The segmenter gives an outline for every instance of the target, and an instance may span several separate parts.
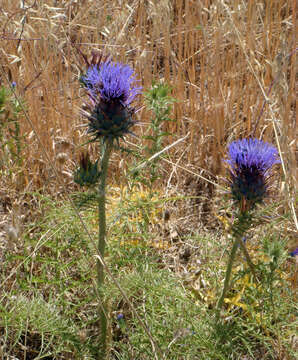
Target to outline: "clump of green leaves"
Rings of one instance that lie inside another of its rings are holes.
[[[173,134],[164,130],[167,122],[175,121],[170,116],[175,99],[170,95],[171,89],[167,84],[162,82],[158,83],[153,83],[152,87],[145,93],[145,100],[147,107],[151,113],[150,122],[147,130],[142,140],[148,140],[139,148],[138,152],[134,153],[136,159],[141,160],[141,164],[136,161],[130,169],[130,173],[133,180],[133,185],[141,183],[148,187],[152,191],[155,183],[162,175],[160,161],[166,155],[163,153],[153,158],[152,157],[162,151],[164,147],[165,138]]]
[[[15,98],[11,90],[4,86],[0,86],[0,128],[1,158],[0,167],[7,166],[11,162],[20,166],[22,165],[23,160],[22,155],[22,151],[24,147],[24,136],[21,135],[20,124],[20,118],[22,111],[22,105],[19,100]]]

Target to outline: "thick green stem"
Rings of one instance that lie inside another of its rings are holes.
[[[106,241],[105,236],[106,238],[106,215],[105,211],[106,195],[106,181],[109,159],[112,145],[110,141],[103,144],[103,149],[101,165],[101,169],[100,182],[98,190],[99,196],[98,204],[99,220],[99,231],[98,246],[98,250],[101,256],[104,257],[105,245]],[[103,267],[99,259],[97,263],[98,271],[98,285],[100,288],[103,283],[104,277],[103,271]]]
[[[217,305],[218,317],[222,307],[226,293],[228,289],[231,275],[232,267],[235,257],[237,249],[239,245],[239,238],[237,237],[234,242],[230,256],[226,271],[225,279],[224,283],[224,287],[222,291],[222,293]]]
[[[106,196],[106,182],[108,167],[109,160],[112,147],[112,141],[108,141],[102,144],[102,152],[101,169],[100,182],[98,190],[99,198],[98,202],[99,222],[99,231],[98,246],[98,250],[102,258],[104,258],[105,247],[106,241],[106,214],[105,210]],[[106,352],[107,344],[106,346],[107,332],[107,325],[106,308],[104,302],[102,301],[103,297],[102,288],[104,281],[104,269],[102,264],[98,258],[97,263],[97,270],[98,292],[100,297],[101,305],[99,308],[100,334],[100,344],[99,359],[103,360],[106,356]]]
[[[252,222],[251,214],[247,211],[241,211],[239,215],[238,216],[238,221],[235,227],[236,237],[241,235],[242,238],[244,234],[247,229],[251,226]],[[239,236],[239,245],[246,259],[248,265],[255,279],[256,283],[258,283],[258,281],[255,270],[255,267],[251,259],[243,241],[242,241]]]
[[[233,231],[235,240],[233,246],[230,256],[226,271],[224,286],[222,293],[217,305],[217,320],[219,317],[220,313],[224,300],[227,291],[228,291],[231,274],[232,268],[236,253],[238,247],[240,247],[244,254],[247,262],[256,281],[258,280],[255,272],[254,265],[250,257],[244,244],[242,239],[245,232],[251,224],[251,218],[249,212],[241,211],[236,222],[235,223]]]

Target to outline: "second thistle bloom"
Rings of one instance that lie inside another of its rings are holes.
[[[232,142],[229,146],[229,158],[227,161],[230,167],[230,177],[229,181],[233,199],[241,204],[242,210],[247,210],[252,207],[257,203],[262,201],[267,194],[269,185],[269,182],[272,166],[280,162],[277,149],[270,144],[257,139],[248,138]]]
[[[103,63],[90,66],[85,76],[82,76],[81,80],[89,94],[90,102],[88,109],[89,128],[88,132],[93,134],[96,139],[103,137],[105,139],[118,139],[130,131],[129,130],[135,123],[133,120],[134,109],[130,107],[130,104],[141,91],[141,87],[137,85],[137,82],[133,71],[130,66],[109,61]]]

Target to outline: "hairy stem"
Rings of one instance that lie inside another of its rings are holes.
[[[98,202],[99,224],[98,250],[102,258],[104,258],[105,247],[106,241],[106,214],[105,210],[106,196],[106,180],[109,160],[112,146],[112,142],[108,140],[108,141],[103,143],[102,148],[101,172],[99,188],[98,187],[99,198]],[[102,264],[98,258],[97,263],[97,274],[98,288],[101,304],[99,308],[100,336],[100,346],[99,359],[105,359],[107,346],[106,342],[107,334],[107,326],[106,307],[102,300],[103,298],[102,288],[104,281],[104,269]]]

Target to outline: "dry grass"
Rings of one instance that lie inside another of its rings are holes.
[[[178,100],[174,107],[175,123],[171,123],[168,130],[176,135],[169,142],[189,134],[187,139],[171,150],[173,164],[182,156],[180,164],[197,172],[200,167],[215,177],[222,173],[222,162],[227,142],[240,137],[255,135],[271,142],[277,142],[283,155],[286,202],[293,191],[296,167],[295,150],[296,113],[295,92],[295,65],[296,57],[294,37],[295,1],[277,0],[257,2],[212,0],[196,1],[170,0],[154,1],[47,1],[39,2],[2,0],[0,9],[1,83],[8,86],[7,79],[17,82],[17,94],[26,100],[26,111],[32,124],[24,116],[21,120],[22,133],[28,135],[23,175],[18,182],[18,190],[33,189],[43,186],[60,192],[61,188],[45,156],[45,151],[62,176],[62,182],[68,186],[72,184],[71,172],[77,159],[82,141],[82,120],[78,114],[78,109],[82,104],[78,80],[80,69],[79,55],[73,44],[87,54],[93,49],[99,49],[112,55],[115,60],[132,63],[146,90],[154,80],[163,79],[173,87],[172,95]],[[141,133],[146,126],[149,114],[144,109],[139,113],[140,125],[136,132]],[[185,186],[180,180],[184,171],[178,169],[172,180],[179,186]],[[42,145],[37,140],[36,133],[40,138]]]

